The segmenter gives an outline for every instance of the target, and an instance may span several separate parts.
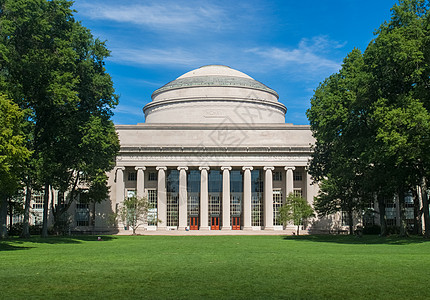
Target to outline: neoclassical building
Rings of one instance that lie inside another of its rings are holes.
[[[313,139],[309,126],[285,123],[286,106],[279,102],[277,92],[242,72],[220,65],[209,65],[190,71],[156,90],[152,95],[152,101],[143,108],[146,122],[135,125],[116,125],[121,149],[109,178],[111,189],[110,200],[95,206],[95,226],[102,229],[105,225],[105,216],[110,212],[117,210],[124,198],[134,195],[147,197],[151,205],[147,223],[141,230],[284,230],[277,213],[285,198],[290,193],[302,195],[310,204],[318,189],[312,182],[306,171]],[[128,229],[126,224],[120,224],[119,231]]]

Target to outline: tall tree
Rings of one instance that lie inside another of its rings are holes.
[[[309,205],[305,199],[299,196],[296,196],[292,193],[286,197],[285,204],[281,207],[279,211],[279,215],[280,219],[284,226],[288,224],[288,222],[293,222],[293,224],[297,226],[297,235],[301,234],[300,233],[300,227],[303,223],[303,221],[313,216],[313,209],[311,205]]]
[[[99,193],[92,193],[99,198],[93,200],[100,201],[107,193],[105,172],[113,167],[113,158],[120,147],[111,119],[112,111],[119,99],[114,93],[112,81],[104,67],[104,59],[110,54],[102,41],[93,38],[89,30],[73,19],[72,1],[62,0],[34,0],[22,1],[2,0],[0,14],[0,45],[3,55],[0,61],[1,87],[13,99],[28,112],[27,119],[31,125],[28,134],[28,140],[34,152],[26,178],[28,195],[33,184],[44,186],[45,193],[44,204],[44,218],[42,235],[47,236],[48,198],[52,187],[58,189],[63,195],[67,191],[71,191],[70,201],[76,200],[76,189],[80,180],[88,182],[91,191],[97,189],[104,192],[104,196]],[[102,151],[95,158],[94,149]],[[89,138],[97,132],[99,139]]]
[[[0,94],[0,238],[5,238],[7,235],[6,221],[8,209],[8,199],[15,195],[20,185],[20,177],[23,167],[31,152],[25,147],[25,137],[22,130],[23,122],[23,113],[18,106],[8,99],[2,94]]]

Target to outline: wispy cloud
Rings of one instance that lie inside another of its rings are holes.
[[[101,4],[98,0],[79,4],[80,14],[95,20],[103,20],[121,23],[126,23],[158,29],[166,29],[178,31],[188,30],[196,27],[215,28],[222,26],[224,18],[224,13],[221,8],[205,1],[194,2],[194,1],[187,2],[183,4],[179,4],[175,1],[144,3],[138,3],[122,5],[115,3],[105,3]]]
[[[266,63],[270,63],[271,65],[280,67],[291,66],[299,66],[302,68],[301,72],[317,72],[322,70],[325,72],[329,71],[334,72],[338,71],[340,67],[340,62],[329,58],[324,55],[331,51],[331,50],[340,48],[346,45],[337,42],[328,40],[325,36],[319,36],[311,39],[302,39],[296,48],[282,48],[276,47],[247,49],[247,52],[257,55],[266,60]]]

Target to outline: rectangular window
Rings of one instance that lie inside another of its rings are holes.
[[[200,206],[200,184],[201,180],[200,171],[198,170],[190,170],[187,175],[187,210],[188,214],[187,221],[188,223],[190,221],[190,217],[197,217],[199,216]]]
[[[302,189],[298,188],[295,188],[293,191],[294,196],[301,197],[303,197],[303,193]]]
[[[128,172],[128,181],[136,181],[137,179],[137,172]]]
[[[34,191],[32,195],[33,206],[32,207],[37,210],[42,210],[43,208],[43,204],[44,192],[40,192]]]
[[[127,190],[127,198],[137,197],[136,196],[136,190]]]
[[[303,180],[302,173],[298,171],[294,171],[293,174],[293,180],[296,181],[301,181]]]
[[[222,172],[215,170],[210,170],[208,174],[208,195],[209,199],[208,208],[208,225],[211,226],[211,217],[220,217],[222,213],[222,201],[221,203],[222,195]]]
[[[263,226],[263,183],[264,185],[263,179],[262,172],[259,170],[252,170],[251,173],[251,226]]]
[[[282,181],[282,172],[273,172],[273,181]]]
[[[148,175],[148,181],[157,181],[158,179],[157,172],[149,172]]]
[[[280,189],[277,189],[273,190],[273,225],[282,225],[282,223],[279,216],[279,211],[282,205],[282,193]]]
[[[148,189],[147,193],[148,197],[148,203],[149,207],[148,212],[148,219],[147,219],[149,227],[150,226],[156,226],[157,224],[157,190],[155,189]]]
[[[231,217],[240,217],[242,213],[243,190],[243,174],[238,170],[232,170],[230,173],[230,211]]]
[[[342,211],[341,215],[342,221],[341,219],[342,223],[342,226],[349,226],[349,221],[347,212]]]
[[[167,219],[166,226],[178,226],[178,222],[179,200],[179,170],[174,170],[168,169],[166,173],[166,181],[167,203]]]
[[[76,210],[75,214],[76,224],[78,226],[89,226],[90,213],[89,208],[89,204],[87,203],[79,203],[79,201],[76,205]]]

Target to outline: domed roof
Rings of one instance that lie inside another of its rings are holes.
[[[158,94],[171,90],[190,87],[238,87],[249,88],[264,91],[274,95],[277,98],[279,98],[277,92],[249,76],[239,71],[223,65],[208,65],[188,72],[158,89],[152,94],[152,98]]]

